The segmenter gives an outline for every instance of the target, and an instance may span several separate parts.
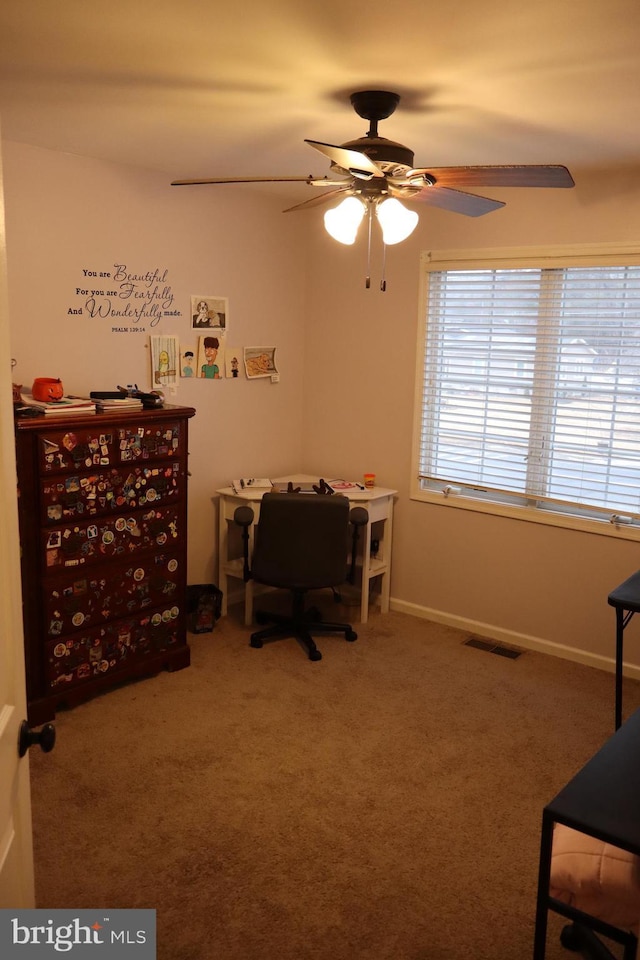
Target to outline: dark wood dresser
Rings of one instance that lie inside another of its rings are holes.
[[[190,652],[186,639],[187,492],[188,423],[195,409],[167,405],[161,409],[31,418],[16,421],[16,436],[28,716],[33,727],[52,719],[58,706],[71,706],[129,678],[189,666]]]

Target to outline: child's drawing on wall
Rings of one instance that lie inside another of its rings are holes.
[[[191,305],[192,325],[194,329],[202,328],[218,328],[224,331],[227,326],[228,298],[209,295],[203,296],[191,296]]]
[[[215,336],[204,336],[199,338],[198,365],[199,377],[207,379],[222,379],[220,369],[224,367],[225,362],[224,337],[220,332]]]
[[[236,379],[240,377],[240,359],[242,356],[242,349],[235,347],[228,347],[226,351],[225,369],[226,377]]]
[[[248,347],[244,349],[244,365],[247,378],[271,377],[278,373],[275,361],[275,347]]]
[[[181,354],[181,377],[195,377],[195,352],[193,348],[189,348],[184,350]]]
[[[152,371],[152,388],[160,387],[175,384],[178,378],[178,365],[179,349],[178,338],[174,336],[159,336],[150,336]]]

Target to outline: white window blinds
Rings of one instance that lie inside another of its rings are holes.
[[[464,486],[475,495],[502,497],[531,506],[588,513],[602,511],[640,520],[640,263],[579,266],[529,266],[438,269],[430,264],[426,287],[426,322],[419,444],[419,476],[425,484]]]

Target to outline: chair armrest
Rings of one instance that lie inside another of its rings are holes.
[[[352,507],[349,516],[349,521],[357,527],[360,527],[366,525],[368,521],[368,511],[362,507]]]
[[[254,512],[252,508],[248,506],[240,506],[235,509],[234,514],[234,522],[239,526],[248,528],[254,522]]]

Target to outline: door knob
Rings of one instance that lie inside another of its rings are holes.
[[[22,758],[30,747],[35,744],[39,744],[43,752],[47,753],[51,751],[54,747],[56,739],[56,731],[54,725],[50,723],[46,723],[40,731],[35,731],[30,728],[27,721],[23,720],[20,727],[18,744],[19,756]]]

